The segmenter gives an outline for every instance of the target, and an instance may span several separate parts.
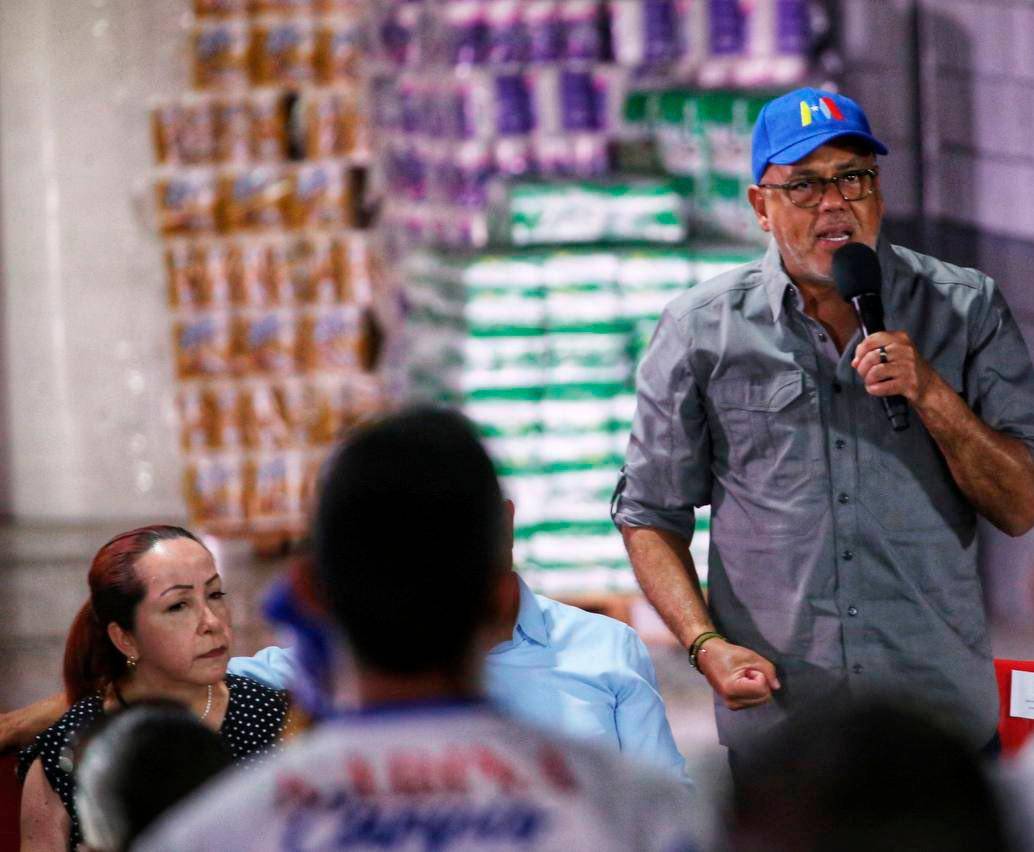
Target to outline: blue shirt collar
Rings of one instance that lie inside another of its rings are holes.
[[[497,645],[492,649],[491,653],[502,652],[518,644],[524,638],[543,646],[549,646],[549,636],[544,614],[535,595],[522,578],[516,575],[519,591],[519,608],[512,638],[509,642],[504,642]]]

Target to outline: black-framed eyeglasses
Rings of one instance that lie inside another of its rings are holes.
[[[846,172],[829,178],[817,177],[803,177],[783,184],[759,183],[758,187],[783,190],[793,205],[803,208],[810,208],[818,206],[825,194],[828,185],[832,183],[845,201],[852,202],[861,201],[875,192],[878,167]]]

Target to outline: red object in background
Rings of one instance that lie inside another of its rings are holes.
[[[21,788],[15,773],[17,762],[16,756],[0,756],[0,852],[12,852],[19,849],[19,820]]]
[[[998,730],[1002,745],[1002,754],[1010,757],[1021,749],[1034,729],[1034,720],[1030,719],[1013,717],[1009,715],[1011,696],[1011,677],[1014,670],[1034,672],[1034,661],[1001,660],[997,659],[994,662],[998,686],[1000,705]]]

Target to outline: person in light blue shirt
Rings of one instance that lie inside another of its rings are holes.
[[[485,683],[489,696],[510,715],[552,731],[612,748],[632,758],[669,771],[688,784],[682,755],[678,752],[657,686],[654,668],[644,643],[630,627],[614,619],[570,606],[534,593],[513,570],[505,578],[509,587],[502,592],[508,611],[496,643],[486,660]],[[293,650],[268,646],[253,657],[231,658],[229,672],[257,680],[274,688],[289,688],[296,665]]]

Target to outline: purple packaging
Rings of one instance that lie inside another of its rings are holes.
[[[554,0],[525,0],[522,10],[524,24],[527,35],[529,61],[535,63],[551,62],[560,58],[563,50],[563,30],[558,5]]]
[[[444,40],[445,60],[448,64],[455,65],[482,64],[486,59],[488,31],[483,8],[480,0],[448,0],[444,10]]]
[[[808,53],[811,35],[807,0],[776,0],[776,52],[783,54],[804,55]]]
[[[534,148],[530,138],[526,136],[510,136],[512,137],[498,139],[495,144],[495,166],[499,173],[509,177],[516,177],[531,174],[537,171]]]
[[[616,61],[627,67],[655,67],[671,64],[680,54],[679,17],[674,0],[611,0],[608,8],[612,48]]]
[[[421,4],[403,1],[396,2],[384,17],[379,28],[379,38],[381,49],[386,58],[398,66],[414,65],[418,61],[417,50],[417,31],[421,10]]]
[[[560,17],[563,30],[563,54],[565,58],[577,60],[598,60],[606,58],[606,54],[601,16],[601,8],[598,0],[565,0],[560,5]]]
[[[492,156],[488,144],[478,141],[464,143],[455,148],[452,154],[451,167],[451,180],[448,201],[462,208],[478,210],[484,209],[488,202],[488,184],[494,172]]]
[[[563,69],[560,76],[561,123],[564,130],[574,132],[599,130],[601,122],[600,97],[594,81],[592,71],[586,70]]]
[[[423,128],[422,101],[423,93],[419,84],[410,79],[402,79],[398,86],[401,128],[404,133],[414,135],[421,133]]]
[[[496,75],[495,82],[496,129],[500,136],[514,136],[525,135],[534,129],[534,119],[528,82],[525,75],[518,73]]]
[[[521,14],[522,0],[493,0],[487,5],[486,16],[488,33],[487,56],[488,61],[493,64],[500,64],[526,62],[529,57],[529,37],[527,28]]]
[[[642,0],[642,20],[644,47],[644,63],[651,66],[662,65],[673,62],[679,56],[678,18],[674,0]]]
[[[739,0],[709,0],[709,33],[710,37],[709,52],[712,56],[727,56],[745,53],[746,43],[746,25],[744,11]]]
[[[458,139],[471,139],[491,137],[496,133],[495,118],[495,101],[493,84],[489,76],[483,72],[478,71],[452,81],[444,96],[446,102],[445,127],[446,135]]]
[[[611,171],[611,162],[608,137],[603,134],[578,134],[571,138],[572,173],[575,177],[588,178],[604,176]]]
[[[539,173],[546,177],[564,177],[572,175],[575,170],[574,156],[570,135],[539,135],[534,138],[534,154]]]

